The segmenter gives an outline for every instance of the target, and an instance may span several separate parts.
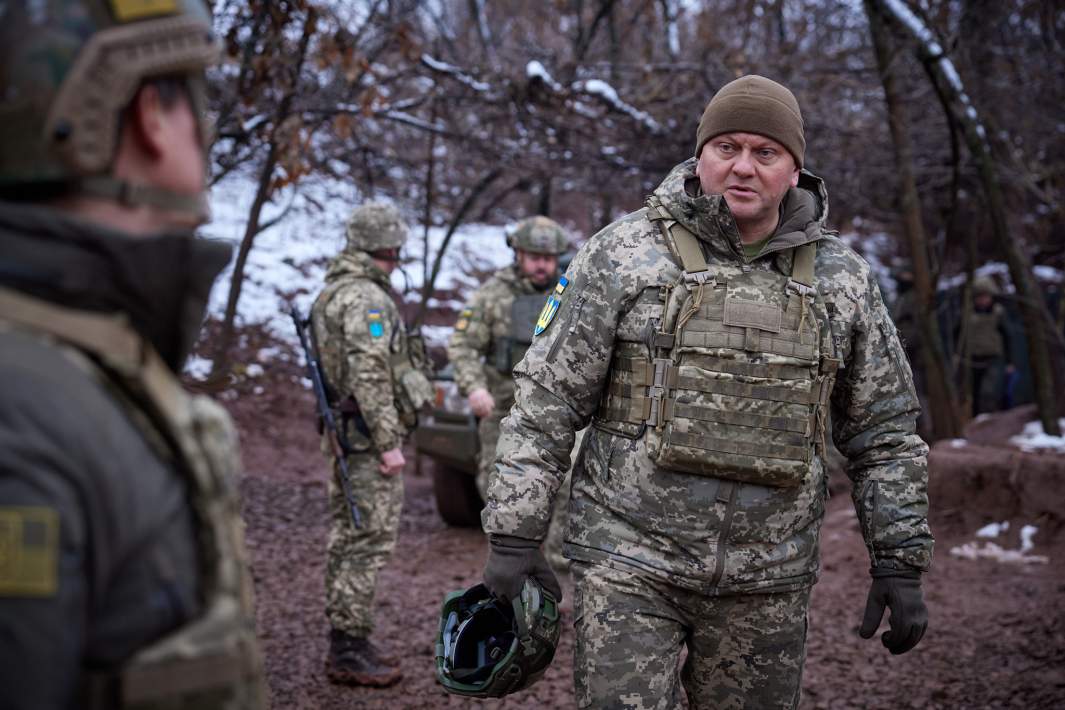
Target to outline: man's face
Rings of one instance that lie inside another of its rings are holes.
[[[195,194],[203,191],[206,186],[206,152],[200,132],[200,127],[188,96],[183,95],[171,106],[162,108],[165,135],[163,157],[165,164],[159,171],[159,186],[182,194]]]
[[[381,249],[369,253],[376,266],[382,270],[386,275],[390,275],[397,267],[400,261],[400,248],[394,248],[390,249]]]
[[[791,155],[784,146],[770,138],[755,134],[738,132],[718,135],[705,144],[699,156],[696,172],[704,193],[723,195],[743,235],[756,239],[766,236],[776,225],[779,206],[788,189],[797,185],[799,172]],[[764,228],[764,233],[757,233]]]
[[[518,249],[516,253],[517,264],[522,275],[529,279],[535,287],[542,289],[554,283],[558,268],[558,256],[554,255],[533,253]]]

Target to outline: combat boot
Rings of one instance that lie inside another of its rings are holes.
[[[326,674],[329,681],[336,684],[381,687],[391,686],[402,679],[402,672],[395,664],[394,660],[379,653],[375,646],[366,638],[353,636],[333,628],[330,632],[330,647],[326,667]]]

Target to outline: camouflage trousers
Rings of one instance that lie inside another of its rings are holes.
[[[563,554],[562,550],[567,524],[572,472],[573,468],[571,463],[571,467],[556,496],[547,535],[542,546],[545,557],[556,574],[568,573],[570,562]],[[497,408],[490,416],[480,419],[478,432],[481,445],[479,455],[476,482],[477,488],[483,500],[487,500],[488,478],[494,466],[496,449],[500,434],[501,421],[506,412],[500,413]],[[586,429],[576,433],[574,446],[571,455],[571,461],[575,462]]]
[[[576,585],[574,675],[578,707],[641,710],[681,708],[681,685],[691,708],[748,708],[755,710],[798,707],[806,641],[809,589],[790,593],[711,597],[632,572],[574,561],[572,570]],[[686,648],[687,658],[680,666],[681,652]]]
[[[329,486],[329,504],[331,523],[328,538],[326,576],[326,615],[332,627],[357,637],[368,637],[373,629],[372,613],[378,572],[387,562],[395,546],[403,498],[403,475],[385,477],[379,471],[379,457],[369,454],[356,454],[348,457],[347,461],[352,491],[357,501],[362,527],[355,530],[343,491],[337,480],[336,465]]]

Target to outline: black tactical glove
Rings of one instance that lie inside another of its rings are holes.
[[[559,582],[541,552],[539,542],[522,538],[502,535],[489,535],[490,549],[483,575],[484,584],[495,595],[507,601],[511,600],[520,595],[526,577],[531,577],[536,581],[559,602],[562,600],[562,592]]]
[[[927,627],[928,617],[922,594],[920,572],[881,568],[872,568],[871,573],[873,578],[859,634],[863,638],[867,639],[873,636],[880,624],[886,606],[890,609],[889,630],[882,635],[882,643],[894,655],[902,654],[914,648],[921,639]]]

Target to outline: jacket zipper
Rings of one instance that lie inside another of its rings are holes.
[[[726,502],[727,504],[717,545],[715,570],[710,583],[710,587],[717,587],[723,575],[725,565],[727,549],[727,539],[730,534],[731,527],[736,507],[737,489],[738,485],[730,481],[722,481],[720,485],[728,488],[727,492],[719,489],[716,503]]]

